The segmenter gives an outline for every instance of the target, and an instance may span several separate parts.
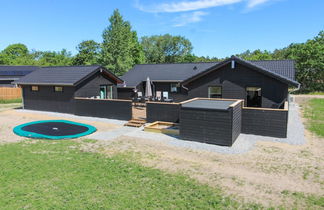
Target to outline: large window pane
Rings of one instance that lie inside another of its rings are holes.
[[[63,87],[59,86],[55,86],[54,89],[55,92],[63,92]]]
[[[222,98],[222,87],[218,86],[210,86],[208,89],[208,97],[211,98]]]
[[[180,87],[178,83],[171,83],[170,88],[172,93],[173,92],[175,93],[178,92],[178,88]]]
[[[261,88],[259,87],[247,87],[246,90],[247,100],[247,104],[245,104],[249,107],[261,107],[262,105],[262,98],[261,93],[262,95]]]

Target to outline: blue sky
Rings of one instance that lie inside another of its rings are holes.
[[[163,0],[159,1],[149,0],[121,0],[117,1],[105,0],[0,0],[0,50],[13,43],[24,43],[31,49],[60,51],[63,47],[75,55],[77,44],[84,40],[93,39],[100,42],[102,32],[108,24],[108,19],[114,9],[118,8],[126,20],[130,21],[133,27],[137,32],[139,37],[167,33],[184,36],[192,42],[195,54],[201,56],[210,56],[223,57],[242,52],[248,49],[253,50],[257,49],[270,50],[284,47],[293,42],[303,42],[317,35],[320,30],[324,30],[324,0],[177,0]]]

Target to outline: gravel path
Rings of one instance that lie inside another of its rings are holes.
[[[300,145],[305,143],[304,128],[301,119],[299,115],[299,106],[296,104],[291,102],[289,107],[288,126],[288,131],[287,138],[278,138],[245,134],[240,134],[240,135],[235,142],[232,147],[221,146],[202,143],[190,141],[182,140],[177,137],[163,134],[148,132],[144,132],[142,128],[123,127],[115,129],[111,131],[103,132],[97,132],[87,137],[94,139],[99,140],[109,141],[121,136],[125,136],[142,138],[149,139],[155,141],[160,141],[174,146],[208,151],[221,153],[228,154],[238,154],[247,152],[253,148],[257,141],[262,141],[279,142],[294,145]],[[18,110],[24,112],[39,113],[43,113],[54,116],[66,117],[74,119],[79,119],[110,123],[122,125],[127,121],[99,118],[75,116],[75,115],[49,112],[45,112],[26,110]]]
[[[247,152],[253,148],[257,141],[262,141],[279,142],[294,145],[300,145],[305,143],[304,128],[301,119],[299,115],[299,109],[298,104],[290,103],[289,111],[288,128],[288,133],[287,138],[277,138],[264,136],[260,136],[247,134],[240,134],[240,135],[235,142],[232,147],[228,147],[215,145],[196,142],[190,141],[182,140],[174,136],[165,135],[165,134],[147,132],[143,131],[143,128],[135,128],[125,127],[119,128],[109,132],[98,132],[88,137],[101,140],[111,140],[120,136],[125,136],[141,138],[149,139],[153,141],[157,141],[179,147],[185,147],[185,148],[202,150],[227,154],[238,154]]]
[[[99,122],[109,123],[119,125],[124,125],[127,121],[113,119],[101,118],[95,117],[77,116],[72,114],[68,114],[53,112],[37,111],[33,110],[21,109],[16,111],[20,112],[31,113],[39,114],[43,114],[58,117],[65,118],[69,118],[79,120],[85,120]]]
[[[122,128],[115,129],[111,131],[103,132],[96,132],[88,136],[89,139],[103,140],[108,141],[106,140],[111,140],[128,133],[133,133],[131,132],[139,130],[138,128],[128,127],[120,127]]]

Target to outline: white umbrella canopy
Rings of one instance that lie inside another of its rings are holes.
[[[146,87],[145,96],[148,97],[152,97],[153,96],[152,93],[152,88],[151,83],[149,77],[147,77],[146,83]]]

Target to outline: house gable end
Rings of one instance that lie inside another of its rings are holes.
[[[271,71],[268,70],[262,67],[252,63],[248,61],[246,61],[235,56],[233,56],[229,59],[227,59],[209,68],[204,71],[197,74],[189,78],[182,82],[183,86],[199,78],[207,75],[211,72],[219,70],[219,69],[228,64],[231,64],[231,69],[236,69],[236,63],[238,63],[247,67],[251,69],[259,72],[267,76],[275,79],[287,84],[297,87],[299,87],[300,84],[297,82],[288,78]]]

